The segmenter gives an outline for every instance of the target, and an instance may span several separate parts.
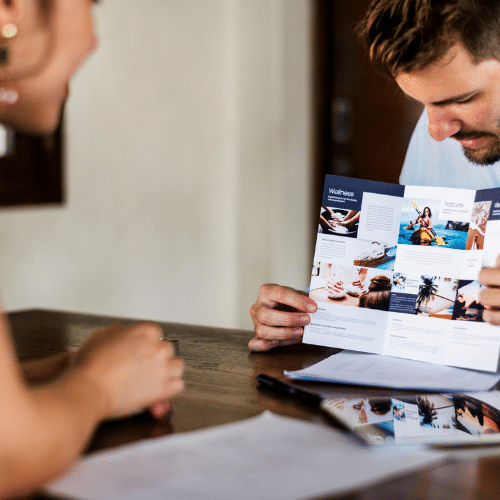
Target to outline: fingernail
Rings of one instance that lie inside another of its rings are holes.
[[[303,328],[298,328],[293,331],[293,335],[298,336],[302,336],[304,332],[303,333]]]
[[[300,317],[300,324],[303,325],[308,325],[310,321],[310,317],[306,315]]]
[[[308,304],[307,307],[307,311],[312,313],[317,311],[317,306],[313,304]]]

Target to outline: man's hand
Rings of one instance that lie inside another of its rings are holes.
[[[500,325],[500,255],[496,261],[496,267],[490,268],[483,268],[479,274],[479,280],[482,285],[487,286],[479,294],[479,302],[486,308],[483,312],[483,319],[484,321],[494,325]]]
[[[311,299],[302,293],[291,288],[272,284],[265,284],[260,287],[257,300],[250,309],[250,313],[255,325],[256,337],[249,342],[249,348],[253,351],[266,351],[275,347],[299,343],[302,341],[303,327],[311,322],[309,314],[317,311],[317,304]]]

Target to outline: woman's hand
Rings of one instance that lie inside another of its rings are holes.
[[[172,344],[164,340],[162,331],[158,326],[151,324],[141,324],[129,327],[119,325],[112,325],[93,334],[75,355],[74,367],[104,392],[108,402],[107,417],[115,418],[139,411],[149,406],[153,415],[160,417],[170,410],[169,399],[178,394],[185,388],[182,376],[185,367],[181,359],[175,358]]]
[[[35,383],[46,382],[62,374],[67,369],[71,362],[74,355],[68,352],[64,352],[47,357],[25,361],[21,363],[21,367],[24,378],[28,383]]]
[[[317,311],[317,304],[311,299],[302,293],[291,288],[272,284],[265,284],[260,287],[257,300],[250,309],[250,313],[255,325],[256,337],[249,342],[249,348],[253,351],[266,351],[275,347],[299,343],[302,341],[303,327],[311,322],[309,314]]]
[[[344,282],[341,280],[336,279],[334,276],[330,276],[327,281],[326,284],[326,288],[328,292],[336,294],[340,294],[345,293],[345,289]]]

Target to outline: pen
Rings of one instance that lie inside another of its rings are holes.
[[[310,407],[319,408],[323,398],[317,394],[298,388],[265,374],[259,374],[256,378],[263,387],[273,392],[284,395],[293,397],[293,398]]]
[[[291,397],[308,406],[321,409],[327,417],[339,427],[345,431],[359,444],[366,446],[369,444],[348,425],[330,411],[326,405],[322,404],[324,400],[320,395],[298,388],[265,374],[259,374],[256,378],[259,383],[266,389],[276,393]]]

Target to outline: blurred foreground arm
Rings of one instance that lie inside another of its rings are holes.
[[[103,419],[120,416],[152,405],[158,401],[167,400],[181,392],[185,386],[181,378],[184,366],[181,360],[175,358],[173,346],[162,340],[162,332],[157,326],[149,324],[138,325],[127,328],[120,325],[114,325],[94,333],[75,356],[73,361],[59,378],[45,386],[29,387],[26,383],[21,366],[17,363],[10,340],[10,335],[4,317],[0,315],[0,385],[2,396],[0,415],[2,426],[0,433],[0,498],[22,495],[37,489],[71,464],[86,446],[95,428]],[[57,369],[59,361],[55,357],[52,367]],[[66,362],[62,354],[59,358],[62,367]]]

